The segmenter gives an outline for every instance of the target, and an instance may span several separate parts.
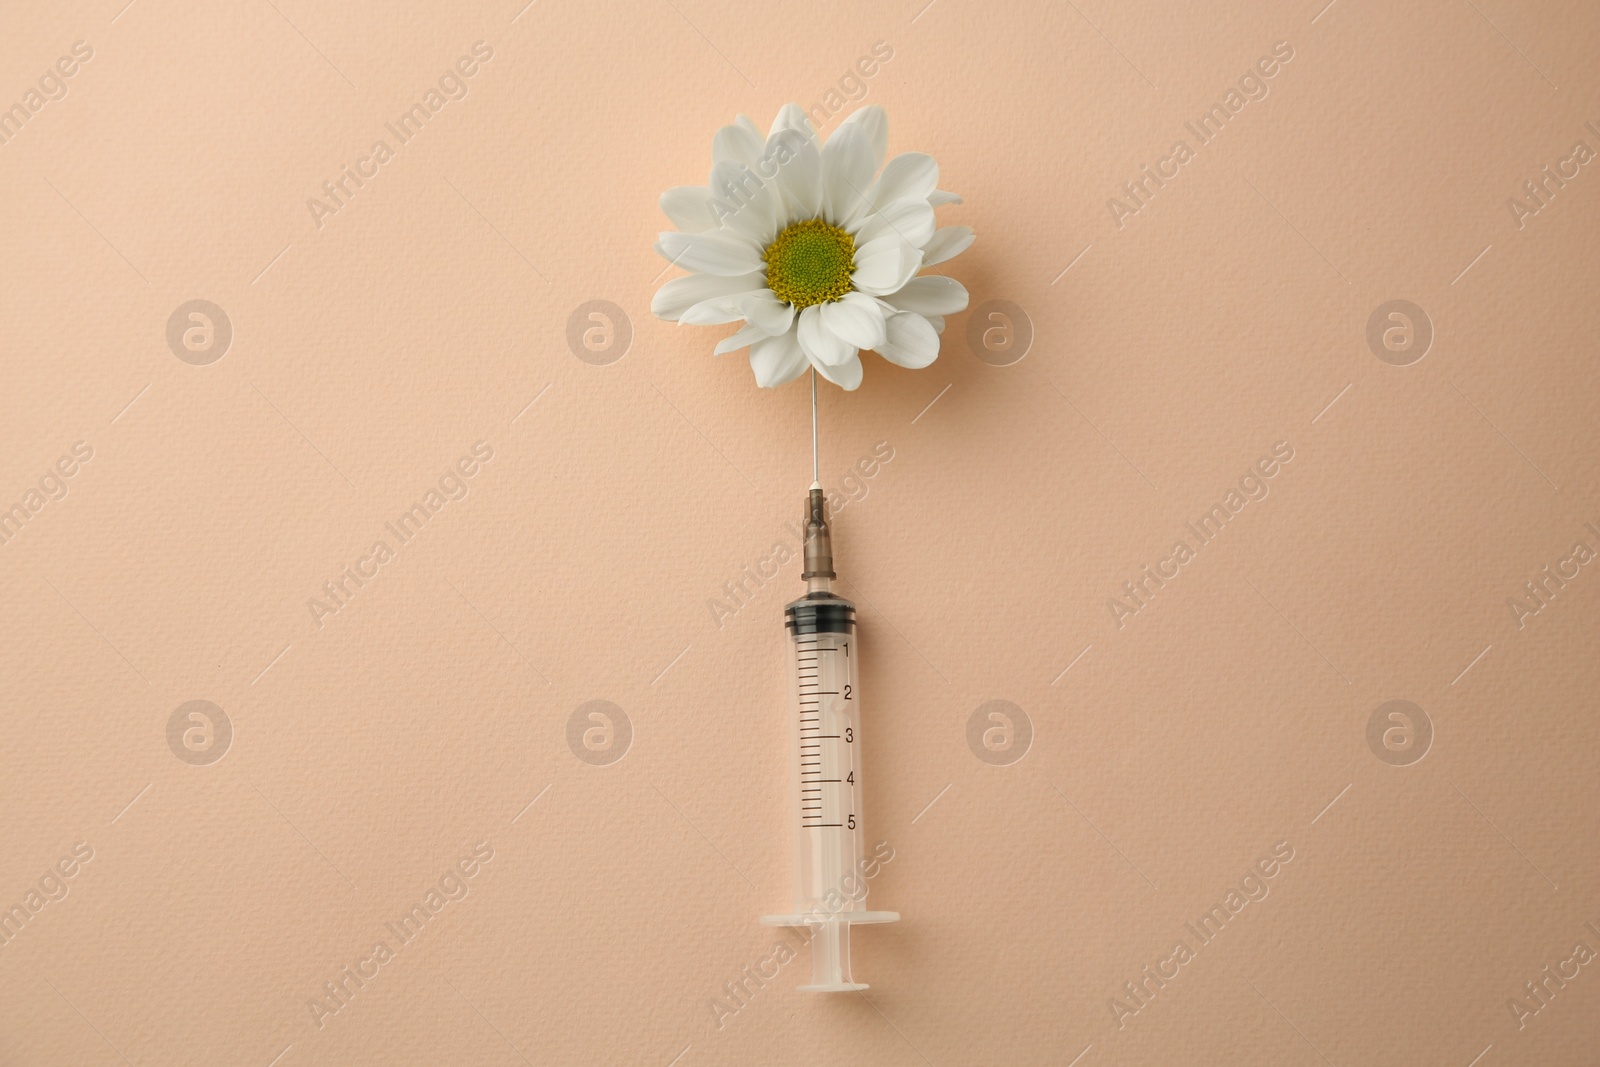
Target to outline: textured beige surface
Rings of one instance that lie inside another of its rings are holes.
[[[24,508],[1,544],[0,903],[24,909],[0,931],[0,1064],[637,1064],[1586,1064],[1600,1060],[1600,860],[1596,785],[1600,522],[1596,280],[1600,257],[1600,17],[1580,0],[1183,4],[932,2],[799,8],[684,1],[415,4],[114,0],[9,6],[0,29],[0,102],[23,106],[2,143],[4,386],[0,391],[0,505]],[[796,100],[833,124],[863,98],[889,108],[891,149],[932,151],[979,242],[948,268],[974,295],[1022,312],[953,315],[933,368],[908,373],[871,356],[859,393],[823,392],[823,478],[839,500],[835,547],[863,617],[867,828],[893,855],[872,880],[872,903],[905,915],[854,940],[865,997],[797,994],[809,951],[789,959],[756,917],[787,908],[789,850],[780,605],[800,588],[792,561],[765,583],[809,479],[805,385],[760,393],[740,357],[711,358],[718,331],[652,321],[660,189],[704,180],[715,126]],[[610,352],[568,348],[569,317],[591,300],[614,302]],[[434,88],[439,109],[404,142],[389,127]],[[368,177],[321,211],[307,205],[350,167]],[[1229,521],[1209,542],[1187,527],[1220,503]],[[1207,144],[1191,129],[1217,103],[1229,121]],[[413,904],[437,909],[418,936],[398,930]],[[417,502],[428,521],[405,539],[390,528]],[[611,745],[584,711],[611,701]]]

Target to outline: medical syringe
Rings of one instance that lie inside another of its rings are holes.
[[[813,950],[812,980],[801,991],[849,991],[869,988],[851,979],[848,930],[855,924],[892,922],[900,918],[897,912],[868,910],[863,805],[859,664],[854,603],[833,593],[830,582],[835,579],[824,491],[815,480],[807,495],[803,556],[807,593],[784,608],[790,655],[790,741],[793,844],[793,913],[762,917],[763,924],[806,927]],[[813,378],[813,413],[815,421],[815,383]]]

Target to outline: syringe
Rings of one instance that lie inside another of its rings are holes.
[[[812,980],[801,991],[849,991],[869,988],[852,980],[849,951],[850,925],[897,921],[897,912],[867,910],[863,816],[859,663],[854,604],[832,592],[833,567],[824,493],[815,481],[808,493],[804,541],[804,573],[809,592],[785,607],[790,653],[790,724],[791,790],[796,809],[793,818],[793,913],[763,917],[764,924],[806,927],[813,949]]]

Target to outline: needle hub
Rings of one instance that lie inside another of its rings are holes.
[[[833,564],[830,533],[827,523],[825,493],[815,482],[808,492],[804,523],[804,545],[803,549],[804,569],[801,578],[811,583],[816,579],[830,580],[837,577]],[[820,587],[825,590],[827,586],[823,582]]]

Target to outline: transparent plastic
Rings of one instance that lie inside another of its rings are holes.
[[[853,624],[853,605],[839,597],[815,594],[789,605],[790,697],[789,719],[793,842],[793,913],[763,917],[764,924],[806,927],[813,950],[813,980],[799,989],[819,992],[867,989],[869,985],[852,980],[849,952],[850,925],[889,922],[899,919],[898,913],[868,910],[861,746],[861,702],[858,677],[859,650]]]

